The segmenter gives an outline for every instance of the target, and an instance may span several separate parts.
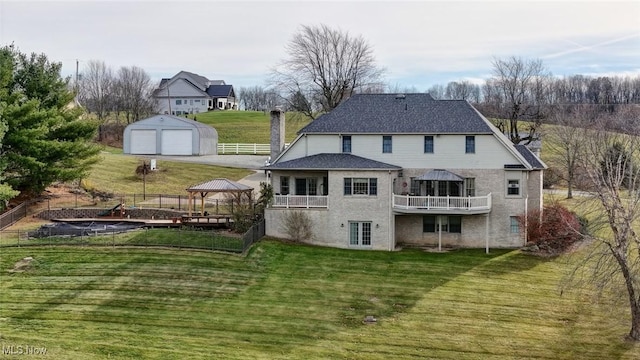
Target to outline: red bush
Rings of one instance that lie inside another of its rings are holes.
[[[569,247],[581,238],[581,226],[578,217],[560,204],[552,204],[544,207],[542,213],[538,211],[529,212],[527,216],[526,228],[524,222],[524,216],[519,217],[521,229],[527,229],[527,243],[537,245],[541,251],[552,253],[558,253],[566,251]]]

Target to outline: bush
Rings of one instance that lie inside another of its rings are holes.
[[[310,239],[314,236],[312,230],[313,224],[311,218],[305,212],[297,211],[287,211],[283,217],[282,224],[282,231],[289,236],[289,238],[295,241],[300,241],[306,239]]]
[[[539,211],[533,211],[529,213],[526,219],[527,243],[537,245],[541,251],[553,254],[561,253],[565,251],[573,244],[581,239],[582,224],[580,222],[578,217],[560,204],[553,204],[544,207],[542,213]],[[520,215],[519,220],[521,225],[520,228],[525,229],[525,217]]]

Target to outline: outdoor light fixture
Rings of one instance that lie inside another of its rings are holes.
[[[376,224],[376,228],[379,228],[379,224]]]
[[[344,224],[342,222],[341,227],[344,227]]]

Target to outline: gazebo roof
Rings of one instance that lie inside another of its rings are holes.
[[[196,185],[190,187],[185,190],[192,192],[246,192],[254,190],[252,187],[229,180],[225,178],[218,178]]]

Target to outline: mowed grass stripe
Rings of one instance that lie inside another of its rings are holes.
[[[55,358],[68,359],[100,358],[121,359],[140,358],[311,359],[572,359],[635,358],[640,352],[620,339],[627,332],[624,307],[607,303],[596,307],[572,292],[560,296],[558,285],[567,265],[562,261],[536,258],[509,251],[494,251],[488,256],[480,250],[465,250],[433,254],[411,249],[395,253],[351,251],[284,244],[266,241],[253,248],[247,257],[212,253],[147,249],[52,248],[34,249],[3,249],[0,258],[1,269],[10,269],[19,258],[30,255],[37,259],[34,268],[26,273],[0,274],[0,334],[4,342],[40,343],[49,346]],[[379,320],[374,326],[361,323],[365,315],[375,315]]]
[[[492,261],[460,276],[455,280],[429,293],[410,312],[390,321],[381,323],[382,331],[378,329],[371,333],[365,332],[356,348],[361,349],[363,340],[369,345],[364,348],[372,349],[372,354],[359,354],[349,358],[385,358],[374,355],[386,351],[378,348],[382,340],[407,349],[424,348],[423,354],[429,354],[427,358],[453,358],[457,359],[494,358],[539,358],[550,359],[597,358],[606,354],[597,349],[614,347],[610,338],[603,339],[596,323],[585,324],[590,331],[582,333],[582,341],[573,341],[574,349],[567,351],[565,342],[556,343],[555,339],[565,339],[562,335],[567,308],[571,309],[575,304],[575,297],[572,301],[559,298],[558,291],[550,292],[535,288],[537,293],[547,295],[536,297],[533,302],[522,296],[522,287],[502,284],[502,292],[520,289],[519,294],[509,306],[494,303],[492,298],[478,291],[487,273],[483,268],[491,265]],[[548,275],[555,272],[555,277],[547,276],[537,282],[557,291],[557,280],[563,272],[540,271]],[[525,273],[511,275],[517,278],[531,278]],[[530,272],[537,275],[539,267],[546,265],[542,262]],[[566,306],[562,314],[557,310],[559,302]],[[525,311],[513,314],[508,311],[517,307]],[[528,313],[525,306],[517,306],[518,302],[529,306]],[[388,337],[398,332],[402,337]],[[545,311],[545,306],[557,311]],[[512,284],[523,284],[515,279]],[[349,334],[341,334],[345,338],[350,338]],[[395,331],[397,327],[405,331]],[[347,353],[352,349],[347,347]]]

